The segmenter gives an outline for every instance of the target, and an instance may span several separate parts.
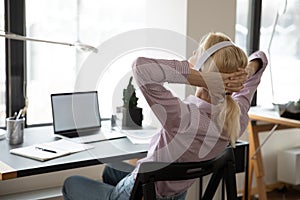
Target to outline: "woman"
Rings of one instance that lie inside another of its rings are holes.
[[[263,52],[256,52],[250,56],[248,65],[247,57],[243,51],[232,43],[226,35],[219,33],[210,33],[202,40],[198,49],[188,61],[167,60],[146,58],[138,58],[133,66],[133,72],[140,89],[151,108],[161,124],[161,131],[152,138],[146,158],[139,160],[137,166],[132,173],[120,172],[112,167],[106,167],[103,174],[103,183],[77,176],[68,178],[65,182],[63,190],[65,199],[129,199],[130,194],[140,163],[152,161],[175,162],[201,161],[213,158],[222,152],[230,142],[233,146],[236,140],[244,131],[248,122],[248,112],[251,100],[260,80],[262,74],[267,64],[267,60]],[[185,199],[187,189],[191,186],[194,180],[183,181],[161,182],[156,183],[158,199]],[[197,86],[196,93],[182,100],[176,97],[163,85],[167,83],[178,83]],[[125,167],[134,168],[129,166]]]

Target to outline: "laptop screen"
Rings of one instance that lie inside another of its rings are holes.
[[[52,110],[53,120],[54,132],[61,134],[65,132],[70,132],[82,129],[86,129],[99,128],[101,127],[101,120],[99,110],[98,100],[98,96],[97,91],[93,91],[89,92],[64,93],[56,94],[51,95]]]

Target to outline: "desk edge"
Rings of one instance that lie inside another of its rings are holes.
[[[16,170],[10,166],[5,163],[1,161],[0,162],[0,180],[6,180],[14,178],[18,177],[17,176],[17,170]]]

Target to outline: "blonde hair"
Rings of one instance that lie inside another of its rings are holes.
[[[228,46],[221,49],[215,52],[203,65],[203,67],[208,69],[208,71],[218,71],[222,73],[230,73],[238,71],[238,68],[246,68],[248,61],[248,59],[244,51],[238,47],[231,45],[233,46]],[[218,114],[218,117],[222,118],[222,116],[225,116],[225,120],[219,119],[219,126],[223,120],[224,123],[223,131],[227,132],[229,140],[232,146],[234,146],[240,132],[240,108],[237,103],[237,102],[232,99],[231,95],[226,95],[225,100],[222,104],[225,106],[221,106],[221,113]],[[210,33],[201,41],[202,51],[204,51],[216,44],[223,41],[231,41],[229,37],[222,33]]]

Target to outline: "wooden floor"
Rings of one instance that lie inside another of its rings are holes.
[[[297,186],[292,187],[285,187],[281,189],[276,189],[272,191],[267,193],[268,200],[300,200],[300,188],[299,186]]]
[[[280,190],[278,189],[275,190],[267,193],[267,196],[268,200],[300,200],[300,187],[298,188],[284,188]],[[63,197],[59,197],[55,198],[47,199],[48,200],[63,200]],[[253,197],[253,200],[258,200],[258,198]]]
[[[276,189],[272,191],[267,193],[267,196],[268,200],[300,200],[300,186],[296,187],[296,186],[291,187],[290,185],[288,189],[287,187],[280,189]],[[56,198],[52,198],[46,200],[63,200],[63,197],[58,197]],[[253,197],[253,200],[260,200],[257,198]]]

